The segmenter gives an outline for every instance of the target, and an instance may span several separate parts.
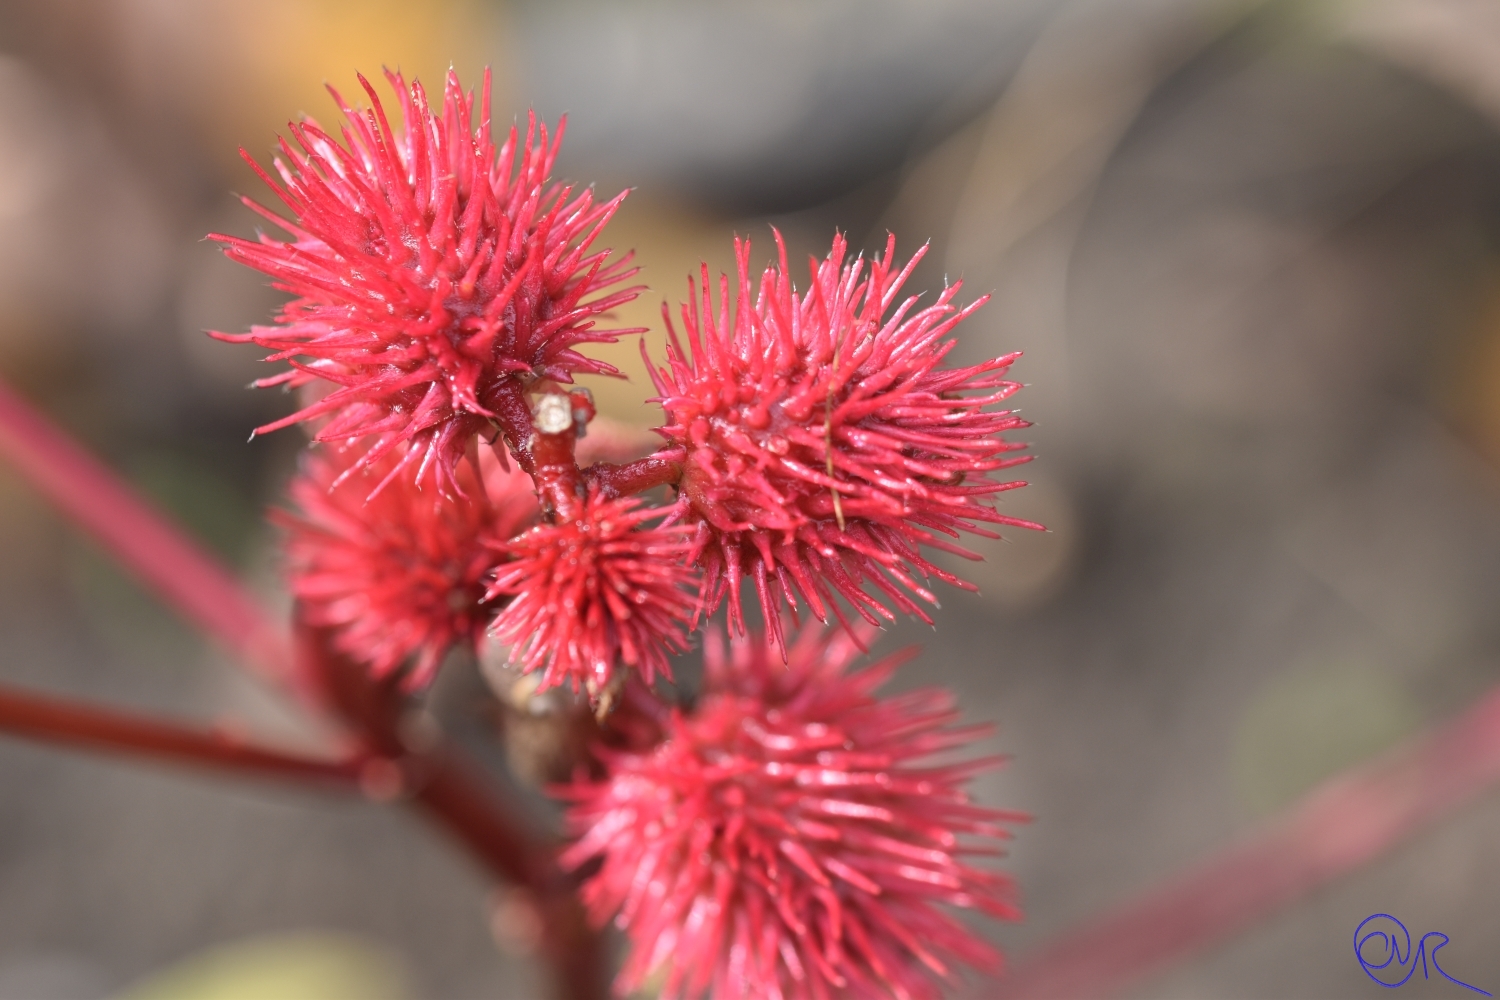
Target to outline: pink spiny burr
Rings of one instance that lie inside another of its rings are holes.
[[[538,514],[529,478],[516,471],[505,471],[492,457],[485,457],[482,483],[468,462],[457,469],[455,481],[464,495],[451,497],[420,488],[408,477],[394,477],[367,499],[364,477],[336,488],[334,484],[366,458],[358,448],[331,455],[321,449],[308,452],[288,491],[301,513],[277,510],[271,517],[286,531],[285,556],[289,586],[309,624],[336,629],[336,646],[383,678],[410,664],[404,680],[409,687],[425,686],[435,674],[445,653],[457,643],[478,641],[494,612],[485,594],[487,580],[504,557],[495,548],[526,527]],[[399,448],[374,461],[365,474],[371,482],[389,477],[404,464]]]
[[[770,643],[757,637],[736,640],[727,658],[716,633],[710,633],[704,694],[692,712],[671,717],[663,742],[650,752],[598,751],[609,773],[600,783],[581,779],[563,793],[573,800],[569,820],[578,838],[562,859],[570,868],[602,862],[582,892],[594,920],[615,919],[634,947],[615,985],[621,995],[660,981],[664,998],[711,996],[820,1000],[832,996],[930,998],[939,995],[932,977],[951,978],[959,964],[997,972],[1000,956],[944,909],[975,909],[1001,919],[1019,918],[1009,877],[966,862],[966,855],[992,854],[1020,815],[974,806],[961,788],[975,773],[997,765],[997,758],[953,762],[931,760],[987,734],[988,726],[959,727],[951,694],[926,689],[879,699],[873,693],[906,657],[896,656],[851,674],[847,669],[857,653],[856,638],[843,631],[819,635],[808,629],[793,647],[785,664]]]
[[[671,677],[666,654],[685,650],[687,628],[696,602],[688,587],[695,581],[687,560],[690,543],[682,526],[647,526],[664,512],[644,506],[638,498],[605,499],[596,490],[557,515],[557,523],[542,524],[499,547],[507,559],[489,588],[488,598],[511,597],[493,624],[496,637],[513,646],[512,657],[525,671],[542,670],[541,689],[564,683],[598,697],[617,676],[617,660],[639,672],[648,684],[657,673]]]
[[[886,604],[931,622],[914,597],[937,603],[920,575],[975,589],[923,556],[920,545],[978,558],[951,541],[963,530],[995,538],[987,524],[1040,527],[997,512],[986,500],[1025,483],[996,481],[991,475],[1029,459],[1003,433],[1028,426],[1012,412],[993,408],[1020,387],[1005,377],[1015,354],[960,368],[942,364],[955,342],[943,339],[984,300],[960,309],[953,302],[960,285],[949,286],[926,307],[898,294],[926,248],[896,271],[893,236],[880,257],[846,262],[846,240],[836,235],[829,256],[812,264],[810,285],[800,296],[792,287],[779,234],[780,264],[766,269],[756,290],[749,274],[749,243],[737,241],[737,302],[731,313],[728,278],[721,276],[718,311],[714,310],[705,265],[701,293],[690,283],[691,300],[681,311],[686,347],[671,324],[666,366],[651,371],[668,420],[659,433],[686,451],[678,516],[694,528],[706,612],[729,598],[731,627],[741,633],[741,578],[751,577],[774,641],[782,643],[781,602],[796,610],[800,599],[825,623],[830,613],[844,620],[836,594],[871,624],[893,616]]]
[[[361,77],[372,108],[358,111],[334,94],[346,118],[338,139],[309,120],[288,126],[296,145],[282,138],[274,165],[280,184],[246,155],[252,166],[292,213],[288,220],[250,201],[248,205],[293,237],[286,241],[263,235],[258,242],[215,234],[228,256],[272,276],[275,286],[297,296],[282,308],[277,325],[219,338],[257,344],[274,352],[267,360],[290,362],[290,370],[256,383],[298,385],[322,378],[338,388],[286,418],[258,428],[257,433],[326,417],[316,436],[326,442],[373,439],[355,468],[365,468],[401,445],[409,476],[431,476],[441,490],[453,491],[456,468],[475,435],[489,426],[495,397],[513,381],[569,381],[577,373],[619,374],[610,365],[583,357],[575,349],[588,342],[612,342],[624,330],[594,330],[598,317],[637,295],[636,288],[609,289],[635,274],[628,255],[616,262],[592,245],[624,196],[597,205],[589,189],[579,194],[548,179],[562,138],[529,119],[524,139],[514,126],[498,151],[491,136],[488,72],[477,104],[450,71],[440,109],[430,108],[421,84],[386,73],[401,102],[403,124],[392,124],[373,88]]]

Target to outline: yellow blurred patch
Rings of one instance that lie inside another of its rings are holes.
[[[478,87],[484,65],[493,66],[495,119],[505,122],[511,115],[511,86],[504,57],[505,32],[498,5],[472,0],[434,0],[421,4],[395,0],[262,0],[254,4],[230,0],[201,0],[192,4],[138,5],[133,9],[134,70],[151,88],[190,108],[208,136],[208,146],[238,177],[237,150],[241,145],[260,158],[289,122],[307,114],[326,126],[335,124],[337,111],[324,86],[331,83],[353,104],[367,104],[354,75],[360,71],[373,81],[386,101],[389,91],[381,76],[383,67],[401,70],[408,79],[421,78],[432,99],[441,94],[445,71],[454,66],[466,88]]]
[[[661,312],[663,300],[670,303],[674,323],[682,335],[677,305],[686,299],[688,275],[698,276],[701,262],[708,262],[715,284],[720,273],[734,274],[733,238],[736,230],[731,222],[678,209],[631,194],[601,236],[602,245],[613,248],[618,255],[633,249],[641,271],[633,283],[649,286],[637,299],[615,311],[613,318],[599,323],[600,327],[647,327],[646,342],[655,363],[662,364],[666,334]],[[637,426],[659,426],[662,411],[643,402],[655,395],[640,353],[639,336],[629,335],[612,345],[587,345],[582,353],[614,365],[628,377],[628,383],[617,378],[585,377],[578,380],[593,392],[601,414]],[[755,259],[762,260],[773,246],[770,231],[752,232],[756,250]],[[614,191],[599,191],[600,198],[613,197]]]
[[[412,996],[401,967],[390,954],[353,938],[326,932],[310,932],[301,934],[253,939],[220,946],[193,956],[148,978],[121,996],[118,1000],[403,1000]]]
[[[1462,433],[1491,462],[1500,463],[1500,262],[1493,264],[1482,291],[1476,316],[1450,365],[1450,369],[1440,388],[1445,407]]]

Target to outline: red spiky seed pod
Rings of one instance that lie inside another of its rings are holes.
[[[615,984],[622,997],[649,982],[662,984],[663,999],[701,996],[820,1000],[832,996],[924,998],[938,995],[932,976],[951,978],[957,963],[996,973],[1001,958],[943,907],[976,909],[1002,919],[1019,919],[1010,878],[961,861],[965,854],[991,853],[1008,834],[1003,825],[1026,817],[972,805],[961,787],[975,772],[997,765],[997,758],[934,765],[929,757],[963,746],[988,731],[985,726],[957,727],[952,695],[938,690],[914,691],[883,699],[873,694],[905,657],[897,656],[850,674],[857,639],[843,630],[820,635],[808,629],[783,661],[767,641],[736,640],[727,659],[715,633],[707,644],[705,693],[692,713],[671,718],[663,742],[649,752],[598,751],[609,774],[601,783],[579,782],[562,793],[573,800],[568,819],[578,838],[561,860],[574,869],[598,857],[603,864],[582,890],[586,907],[598,923],[613,917],[631,940],[632,951]]]
[[[289,125],[296,147],[283,138],[275,165],[280,185],[246,154],[251,165],[292,212],[290,221],[246,199],[247,205],[293,236],[289,242],[263,235],[258,242],[215,234],[229,257],[272,276],[275,286],[296,295],[278,315],[278,325],[219,338],[272,349],[271,361],[290,361],[291,370],[256,383],[263,386],[325,380],[339,387],[290,416],[256,429],[259,434],[301,421],[328,419],[316,439],[342,443],[365,436],[374,440],[360,461],[371,465],[400,444],[419,478],[430,473],[443,491],[452,491],[455,471],[474,435],[487,426],[495,397],[513,378],[569,381],[577,373],[619,374],[612,366],[583,357],[575,349],[588,342],[611,342],[624,331],[593,330],[595,318],[634,297],[638,289],[605,290],[635,274],[628,258],[608,264],[608,251],[591,252],[592,244],[624,195],[604,204],[548,180],[564,130],[561,122],[553,138],[531,118],[523,140],[514,127],[498,151],[491,137],[488,71],[478,107],[450,71],[440,111],[432,109],[420,84],[386,73],[401,100],[404,124],[393,127],[371,85],[360,76],[372,109],[360,113],[334,94],[346,118],[341,143],[310,121]]]
[[[332,454],[316,448],[306,454],[288,492],[301,513],[273,509],[272,520],[286,531],[285,556],[289,586],[309,624],[335,629],[335,646],[382,678],[410,665],[403,682],[412,689],[430,683],[447,651],[459,642],[479,642],[494,612],[486,593],[488,579],[503,558],[496,547],[525,528],[538,515],[529,477],[501,468],[493,456],[482,456],[484,475],[482,484],[467,462],[455,472],[462,495],[447,496],[419,488],[411,478],[397,475],[405,459],[400,449],[385,454],[356,481],[334,486],[365,457],[358,448]],[[385,479],[372,493],[363,484]]]
[[[658,672],[670,678],[666,654],[686,649],[686,630],[696,603],[688,588],[694,581],[687,557],[691,544],[683,526],[646,526],[663,515],[663,510],[644,507],[638,498],[606,499],[594,489],[575,511],[561,513],[558,523],[539,525],[499,547],[507,559],[490,586],[488,598],[511,597],[494,622],[495,637],[512,646],[511,660],[527,671],[543,670],[539,691],[564,683],[598,697],[610,687],[620,660],[650,682]]]
[[[995,538],[982,524],[1040,527],[999,513],[983,500],[1024,483],[994,481],[990,474],[1028,460],[1002,434],[1029,425],[1009,411],[991,409],[1020,387],[1005,377],[1015,354],[956,369],[941,364],[955,342],[942,339],[986,299],[960,309],[952,303],[961,285],[946,287],[934,303],[917,309],[917,297],[896,298],[926,247],[896,271],[892,236],[882,257],[845,263],[846,242],[837,234],[827,259],[813,262],[810,287],[799,297],[787,274],[785,249],[777,233],[781,266],[766,269],[755,294],[749,273],[749,243],[736,240],[738,300],[730,314],[728,279],[721,277],[719,311],[715,316],[704,266],[701,305],[690,281],[690,303],[682,307],[687,349],[671,325],[666,367],[651,370],[668,422],[659,432],[687,453],[680,489],[680,518],[696,530],[696,559],[704,571],[702,605],[710,612],[729,596],[731,627],[742,634],[741,577],[752,577],[774,640],[781,643],[780,602],[787,601],[795,618],[798,597],[825,623],[830,612],[844,620],[833,594],[840,594],[870,623],[893,616],[870,586],[899,610],[932,621],[909,595],[937,603],[914,573],[975,589],[921,556],[920,544],[978,559],[949,540],[963,530]]]

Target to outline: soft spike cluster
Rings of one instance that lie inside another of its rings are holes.
[[[496,637],[513,646],[511,659],[526,671],[543,670],[540,690],[564,683],[598,697],[616,677],[617,660],[638,671],[648,684],[657,673],[671,677],[666,654],[686,650],[686,630],[693,613],[692,574],[687,558],[691,543],[683,526],[645,526],[663,514],[636,498],[606,499],[594,489],[572,515],[536,527],[499,547],[509,561],[500,567],[486,597],[512,597],[493,624]]]
[[[906,657],[894,657],[850,674],[857,638],[841,631],[821,635],[804,631],[785,664],[768,643],[755,637],[734,642],[729,657],[711,632],[704,696],[692,714],[670,719],[665,740],[650,752],[600,751],[610,774],[603,782],[574,784],[570,820],[579,836],[562,861],[575,869],[598,857],[603,864],[582,890],[592,916],[601,923],[613,916],[634,947],[615,985],[621,995],[660,981],[664,998],[711,996],[823,1000],[831,996],[926,998],[939,995],[932,977],[951,978],[958,964],[995,972],[1000,957],[941,906],[976,909],[1002,919],[1019,919],[1008,877],[963,862],[964,855],[995,853],[1007,824],[1026,817],[973,806],[961,788],[972,775],[999,763],[995,758],[936,765],[927,758],[965,745],[988,732],[985,726],[957,727],[953,697],[933,689],[881,699],[872,694]]]
[[[332,486],[365,458],[361,450],[351,449],[341,453],[308,452],[288,491],[301,512],[273,511],[272,518],[284,529],[289,586],[310,624],[336,629],[336,643],[345,654],[368,665],[375,676],[388,676],[410,662],[405,684],[414,688],[429,683],[447,651],[459,642],[478,642],[493,615],[485,583],[503,557],[495,548],[537,518],[537,506],[527,476],[501,468],[493,458],[485,458],[482,483],[469,463],[459,467],[455,477],[465,496],[449,497],[418,489],[412,479],[396,476],[368,499],[358,483]],[[371,479],[390,477],[404,464],[399,448],[381,457],[367,470]]]
[[[1005,400],[1020,386],[1005,377],[1015,354],[956,369],[941,365],[955,342],[943,338],[985,299],[961,309],[952,304],[960,285],[949,286],[925,308],[897,295],[926,248],[896,271],[892,236],[882,257],[846,263],[846,240],[837,235],[827,259],[812,262],[810,287],[800,296],[793,290],[779,233],[780,266],[765,270],[757,292],[751,285],[748,242],[737,241],[737,306],[730,312],[728,279],[721,276],[717,314],[713,308],[707,267],[681,313],[687,347],[672,328],[666,366],[651,372],[668,418],[660,433],[687,452],[680,488],[680,518],[695,528],[696,559],[704,570],[702,604],[709,612],[729,597],[731,625],[742,634],[741,580],[751,576],[774,641],[782,642],[781,606],[784,599],[796,617],[799,597],[819,620],[844,616],[834,596],[841,595],[868,623],[893,617],[886,604],[931,622],[912,597],[937,603],[917,574],[975,589],[921,556],[920,544],[978,559],[951,541],[961,529],[995,538],[985,524],[1040,527],[996,512],[984,499],[1025,483],[995,481],[990,474],[1028,460],[1002,434],[1028,425],[1010,411],[986,409]]]
[[[421,84],[386,73],[400,100],[405,124],[393,126],[372,86],[360,76],[372,108],[358,112],[334,93],[346,119],[339,141],[310,121],[289,125],[295,145],[283,138],[274,165],[280,184],[246,154],[246,159],[292,213],[290,221],[250,201],[247,205],[293,236],[289,242],[263,235],[258,242],[215,234],[228,256],[272,276],[276,287],[295,294],[272,327],[255,327],[244,335],[214,334],[224,340],[253,343],[274,351],[268,361],[289,361],[292,369],[256,383],[264,386],[326,380],[338,388],[293,415],[258,428],[257,434],[300,422],[328,418],[316,435],[323,442],[373,439],[354,469],[371,465],[398,448],[417,479],[430,474],[444,492],[456,489],[455,471],[474,436],[489,425],[494,397],[511,378],[568,381],[577,373],[619,374],[612,366],[580,356],[576,347],[634,331],[593,329],[595,318],[636,296],[636,287],[605,291],[635,274],[628,255],[616,263],[590,248],[624,195],[602,204],[548,180],[562,137],[562,122],[553,137],[531,117],[523,139],[514,126],[498,151],[491,136],[488,71],[477,108],[450,71],[440,112],[430,108]]]

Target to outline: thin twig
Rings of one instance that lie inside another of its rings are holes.
[[[363,761],[356,759],[337,761],[321,760],[258,746],[223,732],[197,729],[186,725],[110,709],[95,707],[0,686],[0,733],[72,747],[147,758],[185,766],[246,776],[301,780],[323,785],[356,787]]]
[[[0,382],[0,458],[8,459],[50,502],[103,545],[169,605],[263,676],[286,683],[291,660],[283,632],[274,627],[232,576],[102,464]]]
[[[649,456],[626,463],[597,462],[582,470],[586,483],[597,485],[603,497],[612,498],[637,494],[658,486],[676,486],[681,480],[684,472],[685,450],[680,445],[664,448]]]
[[[1428,827],[1500,783],[1500,687],[1495,687],[1477,704],[1457,718],[1326,781],[1254,835],[1069,932],[1021,963],[1004,984],[1003,995],[1016,998],[1105,997],[1116,995],[1149,976],[1204,951],[1299,901],[1312,891],[1379,858],[1408,837]]]

